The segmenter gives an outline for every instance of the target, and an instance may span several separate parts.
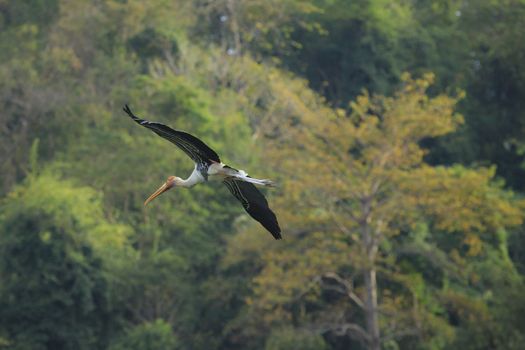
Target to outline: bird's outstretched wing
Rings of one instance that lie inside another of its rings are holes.
[[[123,109],[132,119],[140,125],[150,129],[158,135],[168,140],[173,143],[188,155],[194,162],[202,164],[210,164],[212,161],[220,163],[220,159],[216,152],[213,150],[202,141],[190,134],[182,131],[175,130],[163,124],[155,122],[152,122],[139,118],[133,114],[127,104]]]
[[[267,200],[261,192],[252,184],[232,178],[226,178],[223,182],[234,196],[239,200],[248,214],[253,218],[259,222],[272,234],[275,239],[281,239],[281,230],[274,212],[269,208]]]

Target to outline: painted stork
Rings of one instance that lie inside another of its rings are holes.
[[[183,187],[190,188],[209,179],[218,179],[222,181],[233,195],[240,201],[247,213],[271,233],[275,239],[281,239],[281,230],[274,212],[269,207],[266,198],[254,185],[273,186],[273,182],[269,180],[252,178],[243,170],[237,170],[222,163],[217,153],[203,142],[191,134],[171,128],[160,123],[147,121],[134,115],[127,104],[123,110],[137,123],[147,128],[176,145],[194,161],[195,167],[191,175],[185,180],[175,176],[169,176],[166,182],[145,201],[144,206],[160,195],[174,187]]]

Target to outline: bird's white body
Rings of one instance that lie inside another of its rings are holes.
[[[226,168],[224,163],[212,163],[208,168],[207,172],[209,176],[210,176],[215,179],[218,179],[219,176],[221,181],[224,177]],[[194,171],[196,171],[198,167],[196,167]]]
[[[273,186],[273,182],[265,179],[257,179],[249,177],[247,173],[243,170],[236,170],[222,163],[213,163],[209,165],[205,171],[208,179],[222,181],[228,177],[232,177],[237,178],[243,181],[265,186]],[[188,178],[184,180],[179,178],[176,179],[176,185],[182,187],[190,188],[200,183],[207,181],[206,177],[202,174],[202,170],[196,164],[194,169]]]

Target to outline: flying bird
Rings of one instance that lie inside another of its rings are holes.
[[[250,177],[245,171],[235,169],[222,163],[217,153],[198,138],[188,133],[173,129],[163,124],[142,119],[134,115],[127,104],[123,109],[136,123],[147,128],[176,145],[194,161],[195,167],[190,176],[186,179],[174,176],[169,176],[164,184],[151,195],[143,204],[146,205],[160,195],[175,187],[181,187],[190,188],[209,179],[218,179],[222,181],[233,195],[240,201],[246,212],[272,234],[275,239],[282,239],[281,232],[275,213],[269,208],[266,198],[254,185],[270,186],[274,185],[272,181],[265,179],[258,179]]]

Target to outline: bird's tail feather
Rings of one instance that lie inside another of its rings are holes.
[[[275,187],[275,183],[273,181],[266,179],[258,179],[250,177],[244,170],[238,170],[233,168],[226,165],[222,169],[227,171],[227,175],[246,182],[251,183],[258,185],[270,187]]]
[[[275,183],[272,181],[268,179],[257,179],[247,176],[236,176],[236,178],[240,179],[240,180],[258,185],[270,187],[275,187]]]

